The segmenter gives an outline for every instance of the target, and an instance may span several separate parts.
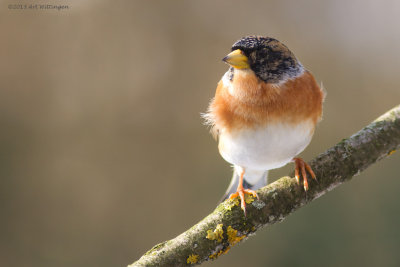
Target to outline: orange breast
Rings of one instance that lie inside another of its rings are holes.
[[[246,127],[246,128],[262,126],[277,121],[291,124],[310,119],[316,124],[322,116],[322,104],[324,95],[311,73],[306,70],[302,75],[294,79],[289,80],[281,85],[267,84],[256,77],[254,73],[243,75],[235,75],[231,85],[235,88],[235,93],[229,92],[229,88],[225,86],[222,80],[218,84],[215,97],[211,103],[209,109],[209,117],[212,118],[214,130],[219,130],[224,129],[230,132]]]

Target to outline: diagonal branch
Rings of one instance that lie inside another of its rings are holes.
[[[313,181],[306,195],[301,186],[297,185],[294,178],[284,177],[269,185],[258,190],[259,200],[248,199],[247,217],[244,216],[237,201],[231,200],[223,202],[208,216],[188,230],[175,238],[157,245],[130,266],[185,266],[194,265],[210,259],[215,259],[219,256],[228,252],[231,247],[254,233],[260,228],[281,221],[294,211],[319,197],[355,176],[372,164],[390,155],[400,147],[400,105],[386,113],[357,133],[339,143],[314,159],[310,164],[318,177],[319,183]]]

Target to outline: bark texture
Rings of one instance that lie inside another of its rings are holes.
[[[156,245],[138,260],[129,266],[184,266],[195,265],[208,260],[214,260],[223,254],[227,253],[231,247],[252,235],[260,228],[281,221],[291,213],[341,184],[349,180],[372,164],[394,153],[400,146],[400,105],[386,113],[352,136],[343,140],[314,159],[310,163],[318,179],[318,183],[310,180],[310,188],[306,195],[302,187],[297,184],[294,178],[286,176],[269,185],[258,190],[259,200],[247,199],[247,217],[245,217],[237,201],[229,200],[222,203],[209,215],[185,232],[173,239]]]

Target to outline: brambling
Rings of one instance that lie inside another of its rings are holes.
[[[246,215],[246,205],[244,195],[249,194],[258,197],[255,190],[266,185],[269,170],[281,167],[290,162],[295,162],[295,178],[300,184],[300,173],[303,179],[304,191],[308,190],[307,172],[315,179],[315,175],[310,166],[300,158],[296,157],[311,141],[316,125],[321,119],[324,94],[312,75],[286,46],[274,38],[257,36],[247,36],[234,43],[230,53],[222,60],[231,66],[218,83],[215,96],[210,104],[207,112],[204,116],[207,124],[211,125],[211,131],[219,142],[218,146],[221,156],[234,167],[233,177],[223,199],[240,197],[241,201],[241,207]]]

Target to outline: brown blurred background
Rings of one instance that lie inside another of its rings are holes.
[[[228,67],[221,62],[235,40],[250,34],[273,36],[286,44],[325,87],[328,93],[324,108],[324,117],[311,144],[301,156],[308,160],[355,132],[384,112],[400,103],[400,1],[321,1],[317,0],[279,1],[77,1],[34,1],[40,3],[69,5],[69,10],[9,10],[8,4],[33,4],[28,1],[7,0],[0,2],[0,235],[0,266],[127,266],[156,244],[174,237],[190,227],[212,211],[228,185],[231,175],[230,166],[218,155],[217,146],[200,118],[200,112],[204,112],[219,80]],[[400,266],[399,153],[371,167],[353,180],[298,211],[282,223],[269,227],[214,262],[208,262],[203,266]],[[271,180],[290,173],[293,165],[270,173]]]

